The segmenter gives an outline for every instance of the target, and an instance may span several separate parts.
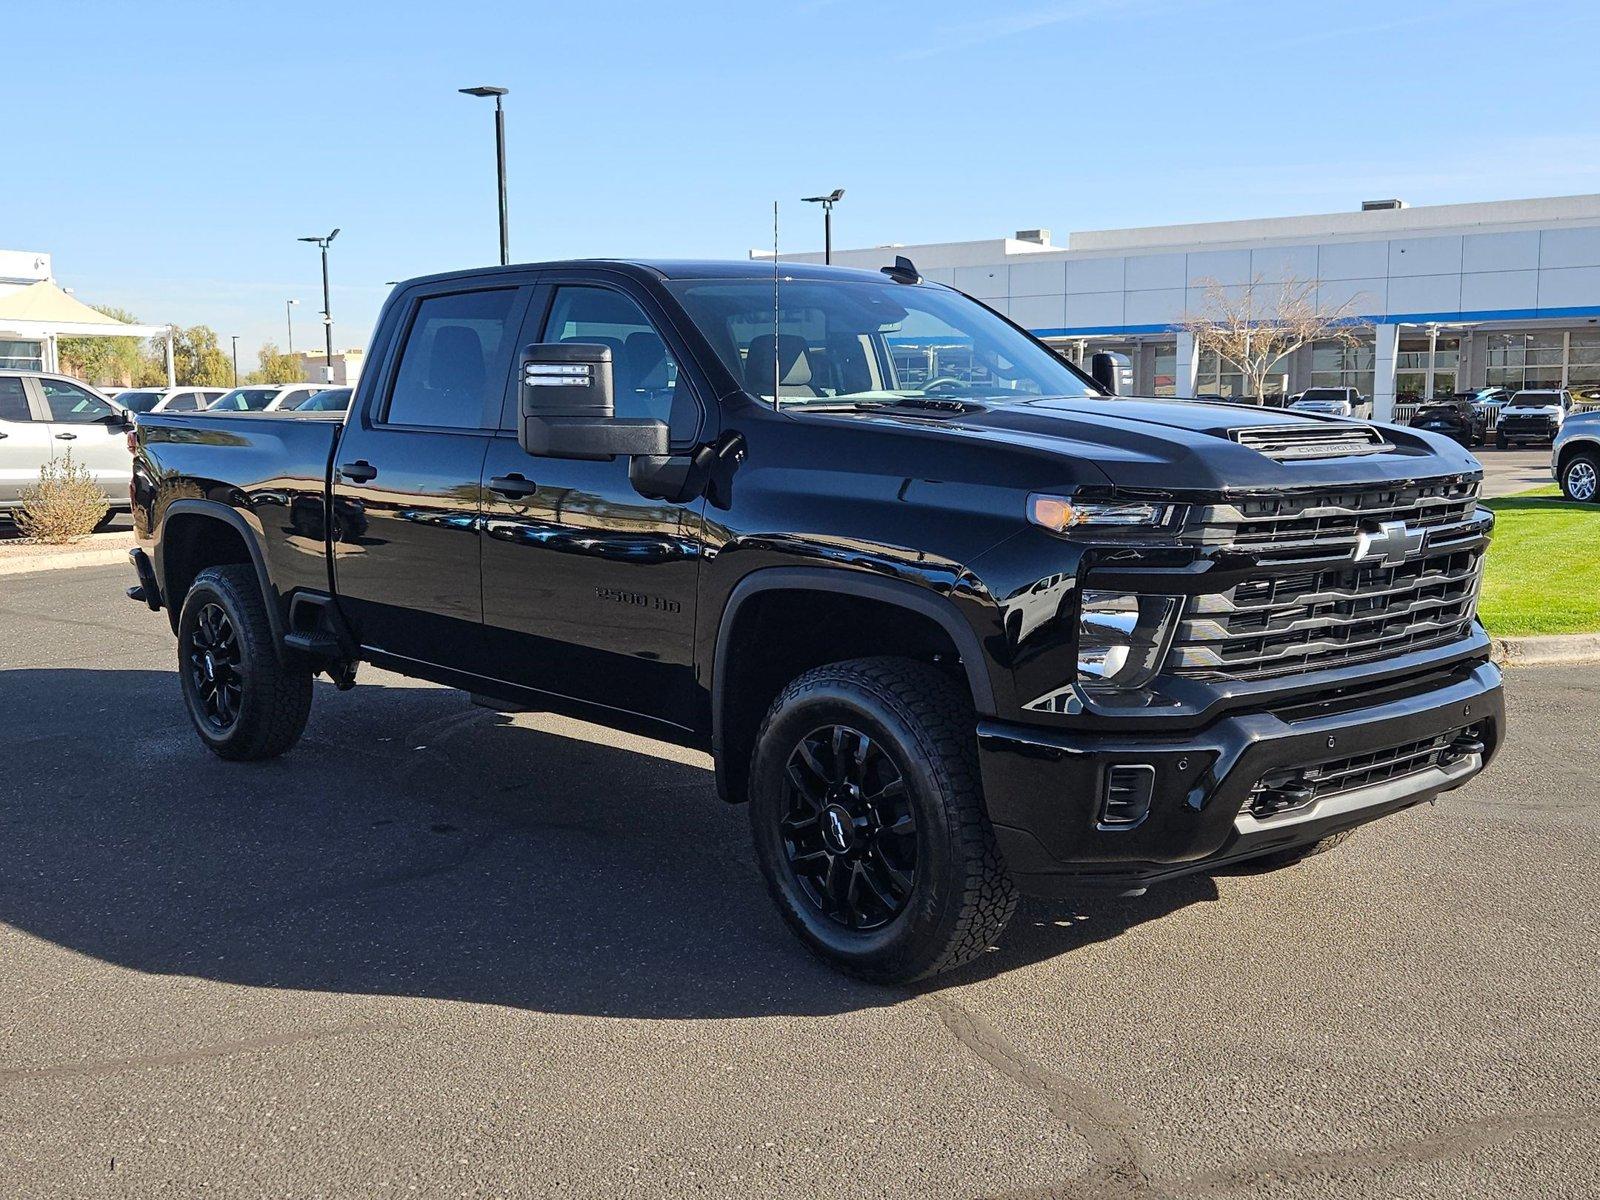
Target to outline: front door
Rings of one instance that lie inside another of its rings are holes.
[[[350,418],[335,453],[331,512],[335,587],[342,611],[362,646],[412,660],[474,671],[481,665],[483,649],[478,527],[482,465],[511,380],[514,347],[530,288],[505,284],[410,295],[397,335],[399,350]]]
[[[600,462],[533,457],[521,450],[514,431],[514,396],[503,431],[491,441],[484,470],[483,573],[484,616],[494,676],[524,686],[687,726],[693,671],[692,649],[698,557],[686,506],[645,498],[630,484],[626,457]],[[613,285],[575,280],[540,294],[521,343],[575,341],[611,346],[617,416],[666,419],[673,428],[675,451],[693,446],[701,423],[702,409],[677,367],[683,352],[658,318],[648,315],[640,300]]]
[[[45,405],[57,456],[70,453],[72,459],[90,472],[113,503],[125,507],[129,504],[132,464],[132,456],[127,443],[127,433],[120,412],[105,400],[76,384],[58,379],[39,377],[37,381]]]
[[[41,467],[58,453],[41,399],[36,410],[30,398],[28,384],[21,375],[0,375],[0,504],[9,507],[20,501],[25,490],[39,484]]]

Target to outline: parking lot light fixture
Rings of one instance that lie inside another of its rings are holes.
[[[322,315],[325,332],[325,353],[324,382],[333,383],[333,344],[328,261],[328,247],[339,234],[340,228],[336,227],[326,236],[302,236],[298,240],[319,246],[321,253],[322,281],[324,304]]]
[[[834,205],[844,196],[844,188],[838,188],[828,194],[803,198],[803,202],[822,204],[824,213],[825,239],[825,264],[831,264],[831,215]]]
[[[507,88],[486,85],[457,89],[460,93],[482,98],[492,97],[495,102],[495,120],[497,167],[500,265],[507,265],[509,261],[507,190],[504,112],[502,98],[509,93]]]
[[[237,387],[239,383],[238,356],[237,347],[239,338],[238,335],[231,335],[232,347],[233,386]]]

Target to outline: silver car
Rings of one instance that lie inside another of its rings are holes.
[[[1551,471],[1567,499],[1580,502],[1593,503],[1600,499],[1600,412],[1589,412],[1570,416],[1561,425],[1552,444]]]
[[[131,415],[87,385],[70,377],[42,372],[0,371],[0,516],[9,518],[21,502],[24,490],[38,483],[43,465],[70,452],[74,460],[90,470],[116,510],[129,510],[132,457],[126,433],[133,420]]]

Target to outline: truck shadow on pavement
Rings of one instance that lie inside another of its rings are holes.
[[[171,672],[54,669],[0,671],[0,692],[10,716],[0,731],[6,779],[0,790],[0,919],[31,935],[126,968],[255,986],[449,999],[578,1014],[649,1018],[718,1018],[833,1013],[897,1003],[909,992],[849,981],[809,957],[772,909],[753,859],[744,808],[721,803],[702,759],[641,742],[633,750],[592,740],[593,728],[574,725],[552,733],[469,705],[461,694],[424,686],[366,686],[344,695],[320,684],[307,737],[284,758],[265,764],[226,764],[203,750],[190,729]],[[1072,905],[1025,901],[1002,949],[931,987],[963,983],[1074,950],[1216,894],[1211,880],[1198,878],[1131,899],[1091,897]]]

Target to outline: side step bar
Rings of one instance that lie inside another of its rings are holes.
[[[331,597],[307,593],[296,593],[290,601],[289,630],[282,639],[284,648],[312,660],[320,670],[324,671],[340,690],[348,690],[355,685],[359,656],[357,644],[346,627]]]

